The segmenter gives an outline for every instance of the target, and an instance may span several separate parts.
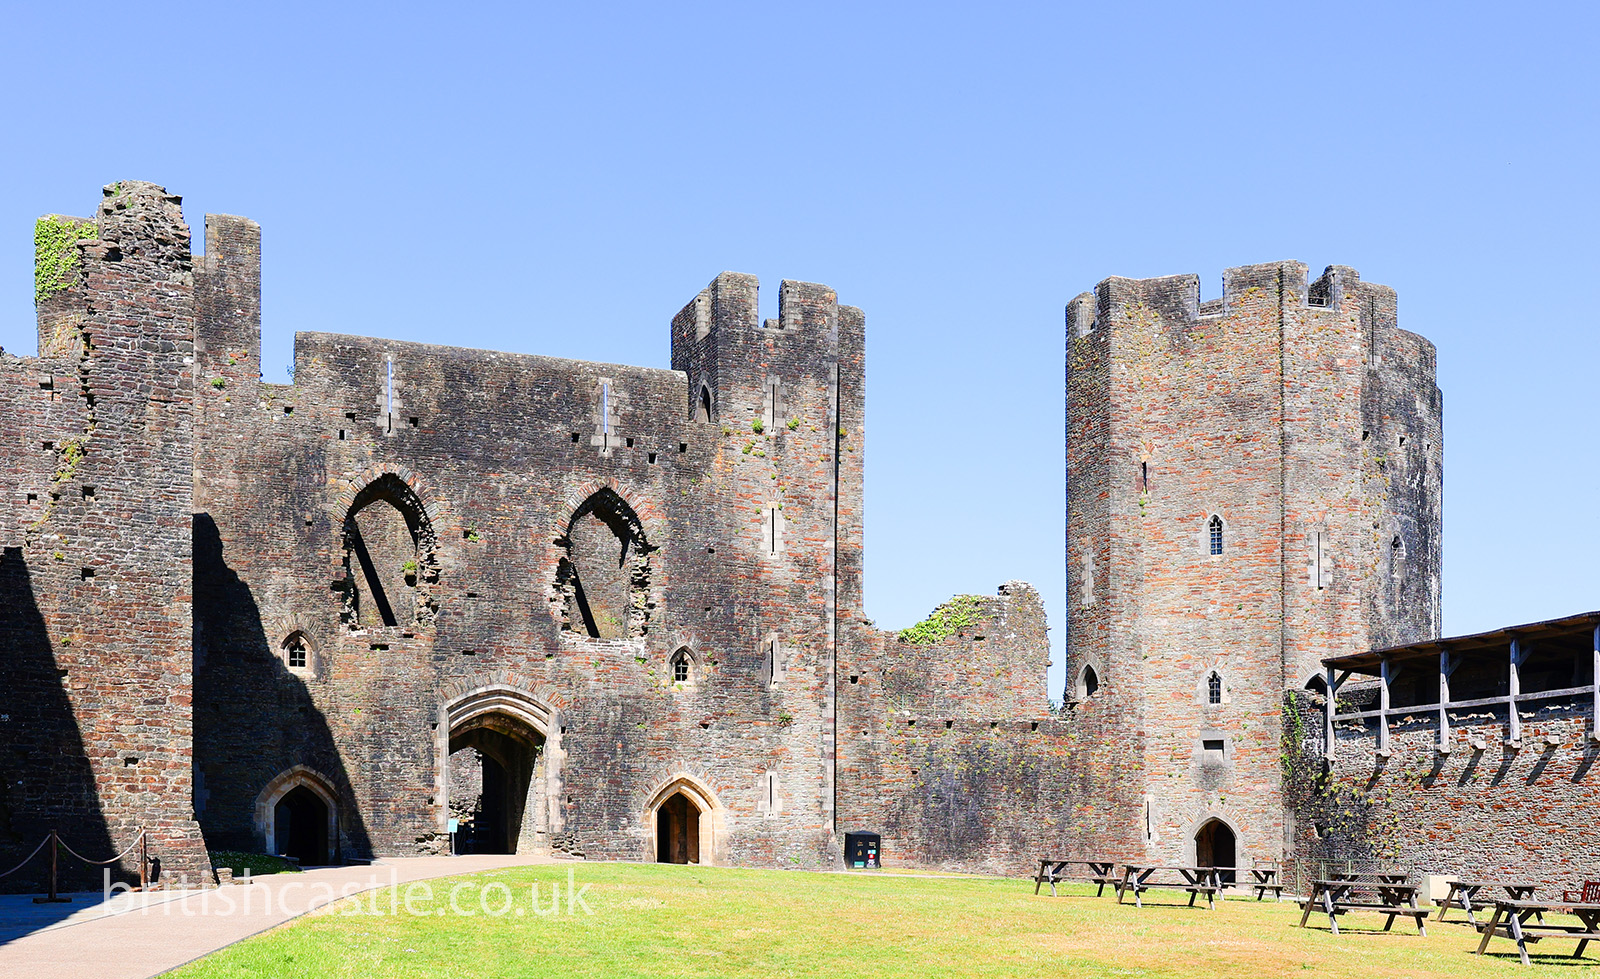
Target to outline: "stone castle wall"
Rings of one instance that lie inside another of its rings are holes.
[[[1600,878],[1600,838],[1593,830],[1593,815],[1600,802],[1600,779],[1593,770],[1597,754],[1587,700],[1548,701],[1524,711],[1521,745],[1507,743],[1504,708],[1454,712],[1451,753],[1439,753],[1435,712],[1407,715],[1400,710],[1391,725],[1390,756],[1377,755],[1374,723],[1342,722],[1337,730],[1333,765],[1324,779],[1321,697],[1291,694],[1286,709],[1299,712],[1298,737],[1285,745],[1293,775],[1287,791],[1296,860],[1304,877],[1329,864],[1400,868],[1412,873],[1453,875],[1462,879],[1531,881],[1547,894],[1579,889],[1583,881]]]
[[[768,866],[834,866],[840,827],[886,826],[898,861],[1000,867],[1059,849],[1111,771],[1080,777],[1078,737],[1047,711],[1044,613],[1031,589],[1014,583],[977,606],[974,632],[912,650],[873,629],[862,613],[865,318],[822,285],[783,282],[777,318],[758,322],[756,279],[725,272],[672,318],[672,370],[629,367],[339,335],[297,333],[293,384],[260,379],[261,229],[243,217],[207,216],[203,257],[191,257],[177,199],[150,184],[113,185],[78,275],[40,305],[41,359],[3,358],[7,463],[29,494],[5,510],[7,602],[5,723],[23,735],[6,742],[6,844],[18,847],[57,822],[99,827],[83,846],[99,854],[146,825],[167,871],[205,875],[205,845],[258,851],[283,845],[278,803],[304,788],[333,810],[326,851],[332,859],[444,852],[452,792],[493,780],[447,777],[452,751],[508,773],[517,845],[596,858],[652,859],[658,846],[656,806],[680,789],[701,805],[701,860]],[[899,724],[905,710],[950,719],[950,737],[909,741]],[[938,830],[953,805],[963,812],[960,832]],[[926,769],[932,791],[903,792]],[[61,447],[82,436],[82,461]]]
[[[1037,592],[1026,584],[1011,581],[992,598],[964,596],[945,605],[928,622],[945,624],[924,644],[908,643],[895,633],[881,633],[841,670],[840,743],[841,831],[881,831],[884,858],[968,871],[1014,874],[1035,870],[1040,856],[1129,858],[1140,850],[1125,813],[1138,804],[1128,789],[1138,784],[1139,756],[1129,720],[1112,702],[1091,698],[1068,714],[1052,711],[1043,683],[1049,652],[1044,611]]]
[[[4,445],[8,498],[0,513],[0,641],[4,647],[0,730],[0,865],[21,860],[50,829],[86,858],[105,859],[131,845],[143,829],[167,876],[198,880],[211,872],[190,804],[193,763],[191,617],[193,588],[190,543],[193,439],[193,316],[189,237],[176,198],[149,184],[128,182],[109,186],[92,219],[45,218],[36,234],[43,274],[37,283],[41,357],[0,356],[0,445]],[[99,885],[100,875],[63,856],[62,867],[67,885]],[[39,886],[46,865],[38,860],[6,886]],[[116,868],[125,878],[138,873],[132,856]]]
[[[1317,675],[1322,657],[1369,648],[1369,633],[1418,639],[1438,634],[1439,412],[1430,345],[1394,327],[1394,292],[1361,283],[1353,270],[1334,267],[1309,285],[1302,264],[1281,263],[1228,269],[1221,298],[1202,303],[1194,275],[1144,280],[1109,279],[1068,307],[1068,696],[1087,697],[1084,669],[1093,669],[1102,698],[1117,701],[1144,734],[1142,809],[1125,817],[1142,825],[1150,859],[1195,860],[1195,833],[1217,819],[1238,837],[1238,861],[1280,859],[1285,847],[1279,757],[1281,692]],[[1380,573],[1394,565],[1408,583],[1403,596],[1374,594]],[[1219,521],[1221,553],[1212,553],[1212,519]],[[1220,677],[1220,701],[1213,704],[1208,677]]]
[[[859,371],[860,317],[821,286],[784,283],[779,321],[755,323],[756,280],[722,275],[675,322],[675,356],[688,371],[632,368],[332,335],[298,334],[294,385],[259,383],[255,324],[238,327],[226,302],[213,303],[201,324],[197,501],[208,583],[202,614],[200,762],[209,793],[202,819],[210,835],[245,841],[260,830],[247,821],[262,785],[298,761],[320,770],[341,794],[352,853],[434,852],[443,846],[441,710],[463,693],[496,684],[526,692],[556,718],[540,733],[561,759],[551,778],[547,832],[589,857],[647,858],[652,796],[684,774],[709,789],[720,806],[716,856],[729,863],[811,863],[828,860],[830,809],[826,757],[835,551],[831,528],[838,482],[860,481],[856,452],[839,430],[833,369],[842,351]],[[391,626],[350,610],[343,529],[363,490],[391,473],[405,482],[425,513],[427,551]],[[564,563],[603,565],[606,555],[563,546],[570,520],[597,493],[615,493],[639,519],[650,574],[634,609],[592,638],[567,619],[561,583]],[[257,294],[253,229],[236,219],[214,218],[203,284],[229,273],[248,283],[241,290],[211,286],[213,295]],[[300,675],[285,669],[279,647],[294,632],[309,638],[318,666]],[[685,648],[695,660],[690,682],[673,683],[670,657]],[[699,378],[709,378],[710,416],[698,411]],[[772,418],[771,385],[778,384],[778,417]],[[778,675],[767,662],[777,641]]]

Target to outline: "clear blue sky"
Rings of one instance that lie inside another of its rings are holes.
[[[780,277],[826,282],[867,313],[869,334],[868,611],[884,627],[909,625],[946,597],[1024,578],[1043,590],[1053,626],[1058,694],[1063,626],[1062,306],[1101,278],[1198,272],[1214,297],[1223,267],[1280,259],[1345,264],[1400,291],[1402,325],[1436,342],[1446,409],[1445,631],[1455,633],[1600,607],[1594,376],[1600,238],[1595,178],[1599,132],[1595,7],[1492,4],[1035,5],[464,5],[218,4],[187,8],[12,3],[0,39],[0,347],[33,354],[31,225],[41,212],[90,213],[104,182],[147,178],[183,195],[194,228],[205,211],[245,214],[264,225],[264,342],[268,379],[284,380],[294,330],[341,331],[665,367],[669,316],[724,268],[759,274],[771,310]]]

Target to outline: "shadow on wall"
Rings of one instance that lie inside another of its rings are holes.
[[[274,853],[287,846],[326,850],[333,861],[372,857],[371,844],[330,728],[304,677],[290,670],[267,634],[250,587],[226,564],[219,530],[209,513],[194,515],[195,678],[194,749],[197,816],[208,848]],[[257,800],[276,778],[285,789],[283,803],[273,808],[285,826],[274,825],[274,839],[266,839],[256,819]],[[319,791],[331,795],[333,826],[308,836],[307,820],[316,817]],[[308,777],[303,783],[286,783],[278,777],[298,765],[323,778]],[[314,654],[307,662],[313,674],[327,668]]]
[[[54,828],[66,845],[91,858],[108,858],[114,854],[111,834],[101,808],[95,779],[66,689],[73,663],[67,646],[59,663],[34,592],[32,576],[20,547],[5,547],[0,553],[0,779],[0,873],[20,863]],[[43,892],[50,876],[48,846],[17,872],[0,879],[0,892]],[[100,889],[103,880],[100,868],[90,868],[62,852],[59,867],[61,889]],[[137,882],[135,874],[113,873],[113,879]]]

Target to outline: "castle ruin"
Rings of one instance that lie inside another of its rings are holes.
[[[1108,279],[1067,306],[1068,690],[1059,712],[1048,703],[1045,611],[1033,588],[1011,581],[991,596],[958,596],[904,633],[878,631],[862,614],[865,317],[822,285],[782,282],[776,319],[759,320],[753,277],[724,272],[671,318],[671,368],[626,367],[343,335],[297,333],[293,384],[265,383],[260,372],[260,228],[242,217],[206,216],[204,255],[194,256],[179,198],[150,183],[107,186],[92,218],[45,217],[36,231],[39,356],[0,355],[0,455],[10,476],[0,539],[0,863],[16,862],[53,828],[83,853],[113,854],[145,831],[165,876],[208,880],[208,849],[266,850],[314,863],[465,850],[771,867],[837,867],[844,832],[880,832],[890,861],[1012,873],[1047,855],[1232,865],[1425,853],[1486,869],[1492,856],[1391,816],[1397,806],[1448,813],[1451,789],[1393,760],[1439,687],[1397,688],[1398,667],[1435,655],[1440,613],[1442,414],[1430,343],[1397,327],[1395,293],[1336,266],[1311,283],[1296,262],[1230,269],[1221,298],[1201,303],[1196,278]],[[1469,782],[1477,804],[1592,807],[1591,740],[1549,746],[1561,787],[1531,771],[1515,786]],[[1579,665],[1545,709],[1578,726],[1595,675]],[[1519,717],[1513,688],[1507,717],[1455,717],[1461,732]],[[0,885],[38,886],[35,870]]]

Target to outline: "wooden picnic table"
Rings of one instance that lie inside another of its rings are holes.
[[[1430,912],[1417,904],[1420,886],[1404,883],[1405,874],[1343,874],[1333,879],[1313,880],[1311,893],[1303,904],[1304,912],[1299,926],[1306,927],[1313,909],[1327,914],[1332,934],[1339,934],[1337,916],[1355,910],[1373,911],[1388,916],[1383,931],[1390,930],[1397,916],[1413,917],[1420,934],[1426,936],[1425,921]],[[1383,878],[1366,881],[1361,878]]]
[[[1490,939],[1498,935],[1513,939],[1517,944],[1522,965],[1531,965],[1526,945],[1548,938],[1576,939],[1578,943],[1572,957],[1581,958],[1589,941],[1600,940],[1600,904],[1566,904],[1509,899],[1494,899],[1495,911],[1488,924],[1477,926],[1483,936],[1476,953],[1484,955]],[[1544,913],[1566,913],[1578,918],[1581,925],[1561,925],[1544,923]],[[1534,923],[1529,918],[1538,918]]]
[[[1330,873],[1326,879],[1333,881],[1352,882],[1369,882],[1374,885],[1383,884],[1405,884],[1409,880],[1410,874],[1403,872],[1345,872],[1335,871]]]
[[[1534,883],[1515,881],[1451,881],[1449,893],[1440,903],[1440,909],[1436,920],[1443,921],[1448,910],[1453,907],[1461,908],[1466,912],[1468,923],[1475,927],[1479,925],[1473,912],[1492,906],[1493,898],[1478,899],[1479,892],[1486,889],[1502,888],[1511,900],[1531,900],[1537,888]]]
[[[1170,887],[1190,893],[1189,906],[1193,907],[1196,898],[1202,894],[1206,897],[1208,908],[1214,910],[1215,900],[1221,888],[1216,868],[1208,867],[1146,865],[1125,864],[1123,876],[1117,886],[1118,904],[1122,903],[1126,893],[1132,891],[1138,908],[1142,908],[1142,892],[1156,886]],[[1176,873],[1182,881],[1158,881],[1151,883],[1150,878],[1159,873]]]
[[[1118,878],[1114,873],[1115,861],[1084,860],[1040,859],[1038,872],[1035,878],[1036,882],[1035,895],[1039,893],[1041,887],[1045,882],[1051,886],[1051,896],[1057,896],[1056,885],[1059,881],[1070,879],[1085,879],[1087,883],[1099,885],[1095,896],[1101,896],[1105,886],[1117,886]],[[1087,868],[1088,874],[1069,876],[1064,869],[1070,866],[1082,866]]]
[[[1280,869],[1274,866],[1246,868],[1220,867],[1210,868],[1217,872],[1219,888],[1224,889],[1231,886],[1254,891],[1258,902],[1264,899],[1265,892],[1269,890],[1274,892],[1277,900],[1281,901],[1283,886],[1280,879]],[[1248,884],[1240,882],[1240,876],[1247,872],[1252,878]],[[1224,880],[1224,875],[1232,876]]]

